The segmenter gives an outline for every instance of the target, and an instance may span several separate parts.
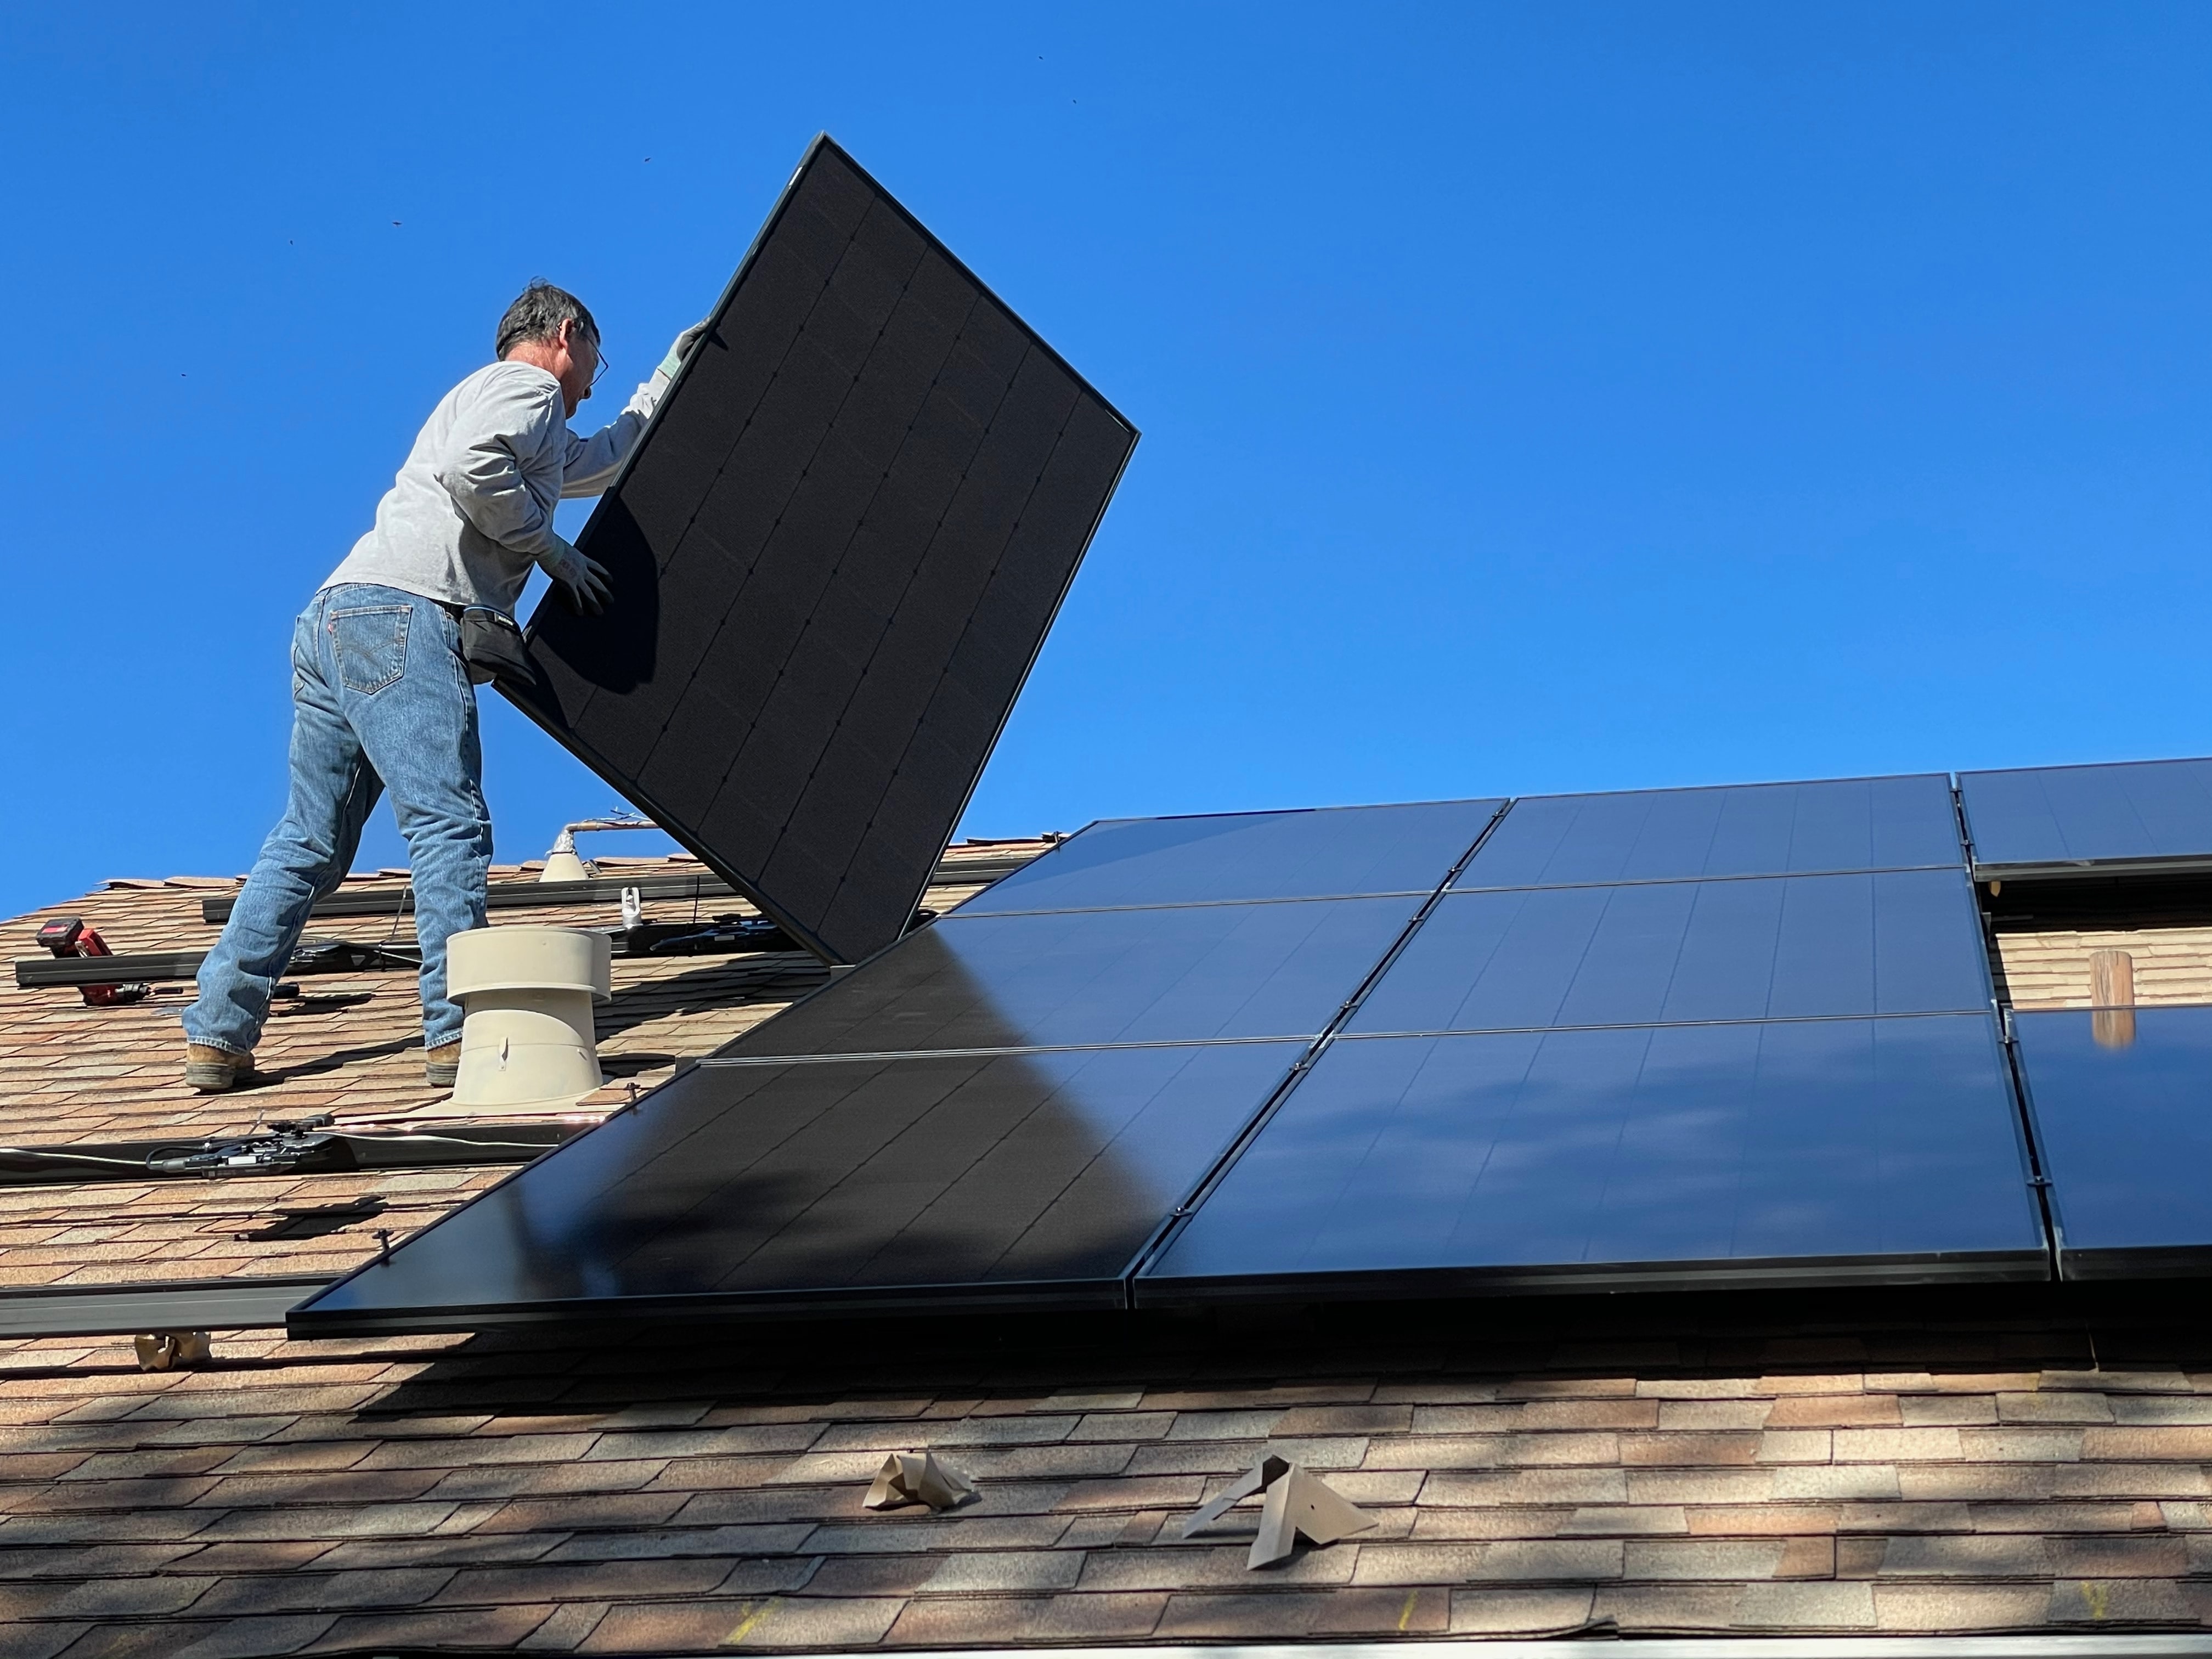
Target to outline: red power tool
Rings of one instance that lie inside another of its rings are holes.
[[[38,933],[37,942],[58,958],[92,958],[113,955],[96,929],[87,927],[79,917],[58,919],[42,925]],[[86,1006],[109,1006],[138,1002],[150,995],[150,987],[143,983],[87,985],[80,988]]]

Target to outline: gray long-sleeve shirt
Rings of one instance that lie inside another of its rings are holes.
[[[547,370],[520,362],[501,360],[471,374],[438,403],[376,512],[374,523],[324,584],[373,583],[456,605],[489,606],[511,614],[533,564],[546,560],[562,544],[552,526],[558,499],[598,494],[606,487],[634,447],[668,379],[659,372],[639,389],[620,416],[586,439],[568,431],[558,380]]]

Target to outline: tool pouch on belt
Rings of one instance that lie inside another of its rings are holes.
[[[472,684],[504,680],[520,686],[533,684],[537,674],[518,623],[504,612],[488,607],[468,607],[463,611],[460,621],[460,651]]]

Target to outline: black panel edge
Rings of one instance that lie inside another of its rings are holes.
[[[1037,636],[1036,644],[1025,662],[983,750],[984,761],[964,787],[960,803],[948,826],[945,841],[937,850],[933,860],[941,861],[953,836],[957,835],[978,787],[1038,659],[1048,641],[1059,615],[1088,556],[1091,545],[1120,487],[1141,434],[1105,400],[1089,390],[1089,384],[1070,368],[1066,371],[1130,433],[1130,442],[1104,492],[1100,507],[1085,533],[1082,545],[1069,565],[1068,574]],[[926,881],[917,890],[909,908],[909,915],[918,905],[928,885]],[[1066,366],[1040,337],[1035,340],[1066,369]],[[1006,307],[1008,315],[1017,314]]]
[[[2012,864],[1977,862],[1972,866],[1972,875],[1978,883],[1989,881],[2090,879],[2100,878],[2197,874],[2212,872],[2212,853],[2151,858],[2069,860]]]
[[[1546,800],[1767,788],[1790,788],[1828,784],[1907,781],[1923,779],[1941,781],[1948,788],[1954,775],[1948,772],[1928,771],[1893,774],[1872,774],[1835,778],[1785,779],[1731,783],[1655,786],[1642,789],[1564,791],[1511,798],[1516,801],[1534,802]]]
[[[1133,1282],[1133,1305],[1141,1310],[1259,1303],[1437,1299],[1568,1293],[1607,1294],[1623,1291],[1741,1290],[2051,1281],[2048,1259],[2039,1249],[2025,1250],[1907,1255],[1751,1259],[1734,1261],[1389,1270],[1228,1277],[1138,1278]]]
[[[297,1337],[465,1332],[518,1326],[611,1321],[658,1321],[709,1318],[837,1318],[875,1313],[932,1314],[953,1311],[1048,1312],[1123,1308],[1124,1287],[1117,1279],[811,1289],[784,1291],[716,1291],[645,1297],[617,1297],[509,1304],[363,1310],[318,1309],[320,1296],[292,1310],[285,1320],[289,1334]],[[337,1282],[349,1283],[378,1264],[372,1262]]]
[[[2106,1281],[2193,1278],[2212,1279],[2212,1243],[2191,1246],[2073,1249],[2063,1249],[2061,1260],[2065,1279]]]
[[[2014,776],[2030,774],[2087,771],[2157,766],[2203,764],[2212,761],[2212,756],[2185,756],[2135,760],[2073,763],[1997,769],[1983,769],[1959,772],[1956,775],[1962,787],[1968,780],[1984,777]]]

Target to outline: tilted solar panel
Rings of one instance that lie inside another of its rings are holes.
[[[2204,1273],[2212,1270],[2212,1006],[2170,1006],[2092,1012],[2042,1012],[2015,1014],[2014,1025],[2038,1134],[2046,1163],[2063,1273],[2074,1278]]]
[[[1137,432],[826,136],[810,149],[618,481],[577,541],[611,572],[614,602],[599,618],[541,604],[528,629],[539,682],[514,699],[549,732],[811,950],[833,962],[860,960],[898,938],[968,799],[1134,446]]]
[[[2169,761],[1963,773],[1959,784],[1978,875],[2020,878],[2041,874],[2212,870],[2212,758]]]

